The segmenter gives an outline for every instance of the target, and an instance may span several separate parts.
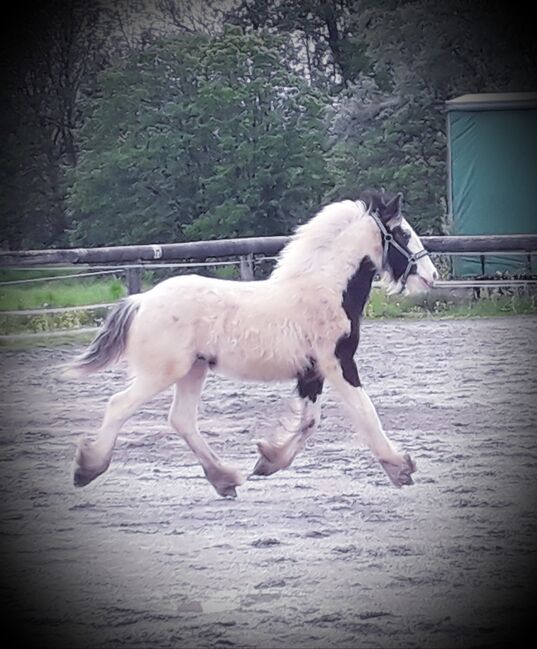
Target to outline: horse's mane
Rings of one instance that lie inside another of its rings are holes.
[[[326,206],[307,222],[299,226],[280,254],[270,279],[280,280],[301,277],[309,273],[326,271],[335,275],[337,268],[353,266],[360,263],[360,252],[366,254],[366,246],[363,237],[350,236],[350,231],[360,225],[367,210],[365,204],[360,201],[343,200]]]

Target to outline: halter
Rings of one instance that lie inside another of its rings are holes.
[[[415,253],[410,253],[404,248],[394,239],[392,234],[389,232],[376,213],[370,211],[369,214],[373,219],[380,230],[383,238],[383,249],[382,268],[384,269],[386,266],[389,248],[390,245],[399,251],[407,260],[407,265],[402,277],[401,291],[405,286],[412,267],[418,260],[430,254],[425,248]]]

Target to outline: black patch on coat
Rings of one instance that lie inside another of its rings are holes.
[[[374,265],[369,257],[364,257],[355,273],[349,280],[342,298],[342,305],[351,325],[350,332],[339,339],[335,348],[335,355],[339,360],[345,380],[355,387],[359,387],[361,384],[354,358],[359,342],[359,328],[360,320],[371,290],[372,282],[376,272]]]
[[[392,276],[395,281],[399,280],[405,272],[408,264],[408,259],[398,250],[393,246],[390,245],[388,251],[387,262],[391,270]],[[409,256],[411,255],[408,245],[409,238],[400,225],[387,230],[392,234],[394,240],[405,249]],[[417,273],[417,266],[414,262],[410,267],[409,275]]]
[[[299,395],[302,399],[308,398],[311,402],[315,403],[318,397],[322,392],[324,379],[319,375],[315,359],[310,359],[310,365],[302,373],[298,375],[298,380],[297,387]]]

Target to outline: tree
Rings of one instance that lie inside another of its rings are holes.
[[[366,53],[362,37],[352,32],[352,17],[357,8],[357,0],[257,0],[242,0],[238,5],[228,12],[227,19],[245,29],[274,31],[275,30],[288,34],[294,46],[301,55],[302,64],[308,73],[308,77],[314,85],[332,86],[332,91],[337,91],[356,79],[360,73],[371,70],[371,62]]]
[[[18,54],[13,56],[13,47],[8,57],[10,63],[3,83],[2,168],[1,182],[4,198],[2,202],[4,227],[3,244],[8,247],[61,245],[68,223],[64,209],[64,190],[63,175],[65,166],[74,166],[78,160],[75,133],[80,121],[78,102],[83,88],[100,57],[98,32],[99,6],[93,2],[52,0],[44,6],[33,7],[30,16],[26,11],[17,23]]]
[[[322,98],[292,71],[285,40],[260,34],[244,35],[231,28],[213,39],[197,34],[157,40],[121,64],[104,71],[99,78],[99,98],[92,101],[81,136],[80,164],[70,174],[69,205],[76,222],[74,241],[94,245],[284,233],[318,206],[331,182],[326,165]]]
[[[334,108],[332,129],[336,142],[331,160],[333,174],[336,178],[336,193],[354,195],[359,187],[380,187],[404,193],[406,211],[418,231],[422,234],[440,233],[444,229],[446,174],[446,154],[442,120],[444,116],[418,95],[399,98],[384,93],[373,85],[373,100],[362,89],[352,89],[348,96],[340,98]]]
[[[215,35],[221,31],[223,9],[221,7],[221,3],[216,0],[203,0],[203,2],[193,3],[189,0],[156,0],[155,7],[160,13],[164,22],[168,29],[170,25],[180,33]]]
[[[460,0],[442,4],[426,0],[362,0],[359,12],[353,13],[351,31],[363,35],[375,74],[359,80],[336,98],[331,119],[333,135],[336,141],[333,162],[339,186],[348,187],[357,181],[367,185],[404,190],[408,210],[421,233],[443,231],[446,211],[447,160],[444,104],[445,100],[463,93],[531,90],[534,86],[533,71],[537,62],[535,41],[528,21],[526,27],[510,14],[506,14],[501,3],[494,1],[468,3]]]

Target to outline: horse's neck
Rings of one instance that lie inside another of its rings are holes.
[[[374,225],[365,220],[359,219],[352,223],[333,239],[328,237],[321,241],[297,239],[288,244],[288,249],[284,251],[279,263],[272,275],[271,279],[285,282],[290,280],[311,278],[316,284],[320,283],[328,289],[343,292],[360,267],[364,259],[375,260],[381,253],[381,249],[374,249]],[[363,274],[361,274],[362,281],[365,281]]]
[[[323,262],[320,266],[320,270],[326,278],[326,282],[339,292],[356,291],[358,284],[366,302],[376,270],[375,259],[378,263],[378,251],[373,248],[373,240],[370,224],[360,221],[352,226],[336,240],[330,248]]]

